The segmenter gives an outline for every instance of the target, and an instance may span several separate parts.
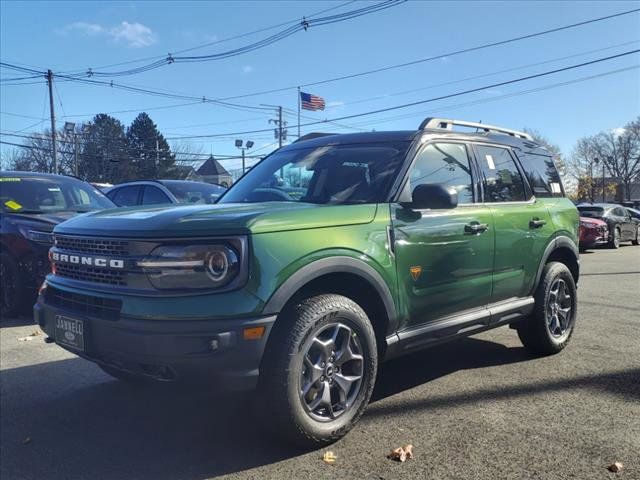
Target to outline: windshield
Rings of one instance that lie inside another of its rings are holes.
[[[0,177],[0,207],[3,212],[22,213],[51,213],[65,211],[82,212],[110,208],[115,206],[109,199],[91,185],[75,179],[63,176],[57,177],[7,177]]]
[[[579,211],[581,216],[585,217],[596,218],[600,218],[603,216],[604,210],[602,207],[583,207],[579,206],[578,209]]]
[[[170,180],[161,182],[167,187],[180,203],[210,204],[215,202],[220,195],[226,191],[224,187],[217,185],[198,182]]]
[[[275,152],[254,167],[221,198],[220,203],[244,202],[249,203],[273,201],[300,202],[319,204],[340,204],[373,203],[384,201],[410,146],[410,142],[394,142],[392,143],[341,145],[328,145],[312,148],[289,149]]]

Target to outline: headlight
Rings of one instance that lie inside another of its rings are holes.
[[[54,241],[53,233],[36,230],[29,229],[28,227],[18,227],[23,236],[30,240],[40,244],[53,245]]]
[[[165,290],[178,290],[182,289],[197,290],[215,289],[231,285],[243,276],[242,258],[245,248],[245,241],[202,245],[169,245],[157,247],[148,257],[137,262],[137,266],[144,270],[150,282],[155,288]]]

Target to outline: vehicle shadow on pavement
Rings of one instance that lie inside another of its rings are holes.
[[[164,385],[137,388],[111,379],[83,360],[74,358],[5,370],[0,373],[0,465],[0,477],[34,479],[50,478],[151,479],[200,479],[242,471],[300,455],[304,452],[278,442],[259,428],[251,411],[251,396],[235,394],[227,396]],[[524,361],[531,359],[522,348],[511,348],[481,339],[465,339],[449,352],[440,346],[430,351],[395,360],[382,367],[373,402],[462,369]],[[546,389],[601,388],[640,398],[636,382],[640,370],[608,375],[569,379],[549,384],[519,386],[498,391],[481,391],[442,398],[412,399],[410,405],[397,406],[380,402],[371,405],[366,417],[404,413],[409,409],[436,409],[457,403],[476,402],[485,398],[515,397]],[[259,414],[270,415],[266,404]]]
[[[32,315],[21,315],[23,316],[6,318],[4,316],[0,316],[0,327],[4,328],[22,326],[34,325],[34,327],[37,326],[33,319]]]

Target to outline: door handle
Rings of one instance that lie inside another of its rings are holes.
[[[480,234],[488,230],[489,227],[488,224],[472,223],[465,225],[464,230],[465,234]]]
[[[546,223],[546,221],[544,220],[540,220],[539,218],[535,217],[529,222],[529,227],[533,229],[543,227]]]

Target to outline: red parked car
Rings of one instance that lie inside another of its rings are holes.
[[[608,243],[609,239],[609,235],[607,223],[605,221],[594,218],[582,217],[580,217],[579,238],[579,246],[580,250],[585,250],[600,245],[604,245]]]

